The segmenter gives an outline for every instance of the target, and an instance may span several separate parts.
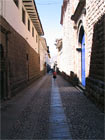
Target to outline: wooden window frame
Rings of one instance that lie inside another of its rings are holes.
[[[22,21],[25,25],[26,21],[26,14],[24,8],[22,8]]]
[[[30,31],[30,20],[28,18],[28,31]]]
[[[34,38],[34,27],[32,27],[32,35]]]
[[[4,49],[2,44],[0,44],[0,58],[3,59],[4,57]]]

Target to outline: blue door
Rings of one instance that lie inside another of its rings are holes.
[[[85,82],[85,34],[82,39],[82,84],[84,87],[86,83]]]

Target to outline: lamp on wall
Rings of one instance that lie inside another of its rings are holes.
[[[77,26],[75,25],[72,27],[76,30],[77,30]]]

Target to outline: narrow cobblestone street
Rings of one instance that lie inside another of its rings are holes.
[[[4,139],[54,139],[85,140],[85,139],[90,140],[104,140],[104,113],[101,112],[84,94],[77,89],[71,85],[60,76],[58,75],[56,80],[54,81],[53,82],[52,75],[49,74],[41,78],[36,82],[35,82],[22,91],[10,100],[3,103],[2,102],[1,109],[1,138]]]

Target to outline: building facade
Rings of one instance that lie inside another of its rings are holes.
[[[1,98],[5,99],[15,95],[15,93],[26,85],[40,76],[40,59],[39,40],[40,36],[44,35],[44,34],[41,22],[38,13],[35,2],[34,0],[4,0],[6,1],[2,0],[0,2],[0,36],[0,65],[0,80]]]
[[[61,61],[62,65],[61,70],[68,78],[69,79],[71,78],[73,82],[73,77],[78,81],[77,84],[81,84],[82,86],[86,88],[86,89],[85,93],[89,96],[93,97],[97,102],[101,102],[103,105],[104,99],[104,87],[105,83],[104,82],[105,78],[104,71],[104,67],[105,39],[104,37],[105,33],[104,29],[105,21],[105,1],[103,0],[98,0],[100,1],[94,0],[64,0],[63,3],[61,17],[61,23],[63,28],[62,49],[62,56]]]
[[[48,45],[47,47],[46,60],[47,74],[51,69],[51,57],[49,47]]]
[[[62,39],[57,39],[56,41],[56,45],[55,43],[57,50],[58,48],[57,61],[57,67],[59,68],[58,71],[61,71],[62,66],[61,65],[62,53]]]
[[[47,66],[50,66],[50,53],[48,49],[46,39],[42,37],[40,37],[40,70],[42,73],[46,73],[47,71]]]

